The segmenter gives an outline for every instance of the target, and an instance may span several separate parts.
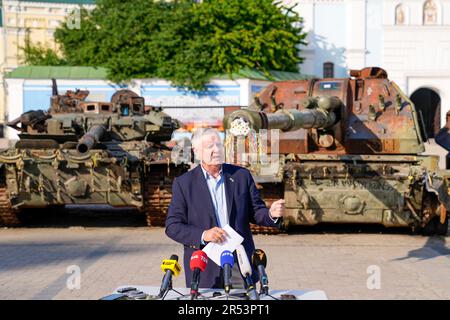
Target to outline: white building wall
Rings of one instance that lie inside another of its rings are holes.
[[[424,0],[409,0],[405,1],[391,0],[383,0],[383,57],[381,66],[388,71],[389,77],[394,80],[409,97],[419,88],[431,88],[441,96],[441,124],[445,124],[445,113],[450,110],[450,101],[447,93],[450,89],[450,12],[450,0],[435,0],[438,11],[436,25],[423,25],[423,10]],[[395,7],[401,3],[407,7],[409,18],[405,25],[395,25]]]
[[[299,14],[303,19],[303,31],[308,33],[305,40],[309,44],[305,46],[303,45],[300,46],[301,50],[301,55],[304,59],[304,62],[300,66],[300,72],[303,74],[313,75],[315,70],[314,71],[315,50],[312,44],[314,43],[314,39],[312,30],[314,30],[314,14],[315,6],[314,4],[315,0],[284,0],[283,3],[288,6],[296,5],[293,10]]]
[[[367,49],[367,32],[366,28],[367,12],[367,0],[284,0],[283,3],[288,6],[298,3],[295,10],[304,18],[304,31],[308,33],[306,40],[309,45],[301,47],[301,56],[305,59],[304,63],[300,65],[301,72],[305,74],[312,74],[318,77],[323,77],[323,64],[326,62],[333,62],[335,77],[348,77],[348,69],[359,69],[366,66],[366,57],[369,53]],[[374,50],[375,54],[380,50]]]
[[[358,69],[371,66],[379,66],[387,71],[390,79],[396,82],[409,97],[419,88],[428,88],[434,90],[441,97],[441,125],[445,124],[445,113],[450,110],[450,0],[434,0],[437,10],[437,17],[435,25],[424,25],[424,5],[427,0],[284,0],[289,4],[298,3],[297,10],[304,19],[304,31],[308,32],[308,44],[300,54],[306,59],[300,70],[319,77],[323,75],[323,63],[329,61],[335,64],[335,77],[347,77],[349,69]],[[405,21],[404,25],[396,25],[396,7],[403,4]]]
[[[334,62],[334,71],[335,77],[348,77],[346,55],[350,52],[347,52],[347,11],[343,1],[335,0],[337,1],[316,1],[314,12],[314,30],[310,31],[313,36],[313,41],[312,45],[315,50],[314,65],[314,74],[319,77],[323,77],[323,64],[326,62]]]
[[[366,25],[366,0],[347,0],[346,3],[346,63],[347,69],[360,69],[366,67]]]
[[[383,49],[383,2],[379,0],[371,0],[367,1],[366,8],[366,55],[365,66],[380,66],[382,61]]]

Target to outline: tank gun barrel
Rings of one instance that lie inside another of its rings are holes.
[[[100,140],[106,132],[106,128],[102,125],[93,125],[89,130],[79,141],[77,147],[78,152],[82,154],[86,153],[94,147]]]
[[[56,79],[52,78],[52,95],[54,96],[58,95],[58,89],[56,81]]]
[[[247,135],[250,129],[258,130],[263,129],[279,129],[283,131],[293,131],[302,128],[306,129],[313,128],[327,128],[333,126],[336,122],[336,117],[335,110],[343,105],[341,100],[336,97],[322,97],[318,98],[311,98],[307,100],[305,109],[301,110],[293,109],[281,109],[273,113],[269,113],[247,109],[238,110],[232,113],[225,121],[225,128],[230,130],[233,135]]]

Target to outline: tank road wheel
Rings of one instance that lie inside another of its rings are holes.
[[[436,195],[431,193],[427,193],[424,195],[423,208],[422,212],[423,214],[423,218],[425,225],[422,229],[422,234],[426,236],[439,235],[447,235],[448,231],[448,227],[449,213],[445,211],[446,215],[443,225],[441,221],[440,215],[436,215],[440,210],[440,205]]]
[[[172,196],[172,185],[174,178],[186,172],[187,170],[181,166],[176,167],[172,166],[170,168],[170,174],[167,173],[167,166],[164,165],[160,166],[151,167],[151,168],[145,179],[144,188],[144,208],[147,224],[149,227],[158,226],[164,227],[168,209]]]
[[[0,184],[0,226],[5,227],[11,227],[20,226],[21,222],[18,216],[19,211],[12,208],[8,192],[6,186]]]

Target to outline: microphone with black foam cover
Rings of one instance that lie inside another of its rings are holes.
[[[227,295],[230,291],[231,287],[231,271],[233,267],[234,263],[234,257],[231,251],[226,250],[222,252],[220,262],[222,267],[224,271],[224,286],[225,292]]]
[[[165,274],[163,278],[160,290],[159,297],[163,297],[167,291],[171,288],[172,282],[172,276],[177,276],[179,275],[181,271],[181,267],[179,263],[178,262],[178,256],[176,255],[171,255],[170,259],[165,259],[162,261],[161,268],[162,270]]]
[[[243,248],[242,244],[238,246],[236,250],[239,266],[241,272],[244,277],[247,290],[247,297],[251,300],[259,300],[259,297],[254,286],[252,278],[251,279],[252,269],[249,260],[244,247]]]
[[[256,249],[253,254],[252,257],[252,264],[257,268],[261,285],[261,293],[265,294],[267,295],[269,291],[269,287],[268,284],[269,284],[267,275],[265,271],[265,269],[267,265],[267,257],[264,251],[260,249]]]
[[[190,268],[193,272],[191,282],[191,300],[197,299],[197,298],[199,294],[198,290],[200,279],[200,275],[206,268],[208,261],[208,259],[206,253],[201,250],[196,250],[192,255],[190,261]]]

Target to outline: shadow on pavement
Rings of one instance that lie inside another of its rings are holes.
[[[416,235],[416,233],[413,233],[410,228],[406,227],[405,228],[395,227],[387,228],[382,225],[374,224],[341,224],[321,223],[316,225],[310,226],[292,226],[287,232],[287,234],[355,234],[361,233],[368,234],[393,234],[412,235]]]
[[[441,236],[432,236],[434,237],[429,237],[423,247],[409,251],[407,255],[404,257],[393,259],[390,261],[399,261],[411,259],[426,260],[431,259],[442,256],[450,258],[450,248],[446,244],[445,238]]]
[[[62,228],[79,227],[94,228],[129,227],[145,227],[147,226],[144,214],[132,208],[115,208],[108,206],[91,205],[89,206],[76,206],[54,207],[50,209],[30,209],[24,210],[21,214],[21,219],[22,223],[21,228]]]
[[[22,224],[19,228],[69,228],[73,227],[92,228],[103,228],[126,227],[135,228],[139,227],[146,228],[147,226],[145,214],[132,208],[115,208],[103,205],[92,205],[88,206],[75,206],[57,207],[49,209],[31,209],[25,210],[21,215]],[[409,227],[392,227],[388,228],[380,224],[342,224],[321,223],[311,226],[291,226],[285,234],[360,234],[392,234],[416,236],[420,234],[412,231]]]
[[[124,244],[119,243],[125,238],[121,236],[112,236],[107,239],[99,240],[84,240],[78,239],[62,241],[39,241],[38,243],[27,241],[16,241],[13,243],[5,242],[0,242],[0,274],[12,271],[16,272],[23,270],[26,274],[32,270],[46,270],[47,267],[67,264],[67,266],[74,264],[78,266],[84,271],[90,266],[106,256],[110,257],[115,256],[120,257],[135,256],[136,253],[149,256],[161,248],[162,243]]]

